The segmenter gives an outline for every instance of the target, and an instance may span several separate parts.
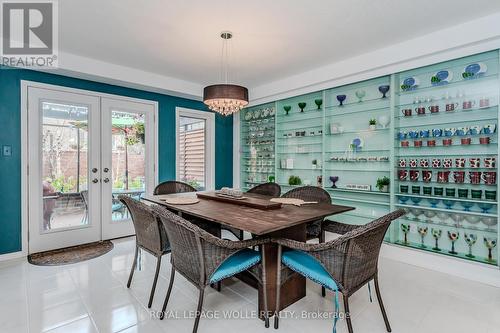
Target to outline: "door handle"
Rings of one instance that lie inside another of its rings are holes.
[[[109,170],[109,168],[104,168],[103,170],[106,174]]]
[[[93,184],[98,183],[99,180],[96,178],[95,177],[92,181],[92,183],[95,183]]]
[[[109,178],[104,178],[103,182],[106,183],[110,182],[109,181]]]
[[[97,173],[98,169],[96,168],[92,168],[92,171],[93,173]]]

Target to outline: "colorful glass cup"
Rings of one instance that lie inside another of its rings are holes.
[[[466,198],[468,197],[469,189],[467,189],[459,188],[458,191],[458,197],[461,198]]]
[[[491,190],[485,190],[485,199],[488,200],[492,200],[496,201],[497,197],[497,191]]]
[[[428,186],[423,186],[423,194],[426,195],[432,195],[432,187]]]
[[[441,196],[443,195],[443,191],[444,191],[442,187],[434,187],[434,195],[437,196]]]
[[[456,193],[456,189],[454,188],[446,188],[445,191],[447,197],[455,197]]]
[[[419,186],[414,186],[416,185],[412,186],[412,194],[420,194],[421,190],[421,187]]]
[[[480,190],[472,189],[471,192],[471,197],[474,199],[481,199],[482,197],[482,192],[484,191]]]

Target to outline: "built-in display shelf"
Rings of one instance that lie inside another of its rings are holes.
[[[241,187],[246,190],[265,181],[273,180],[282,186],[283,192],[305,184],[320,185],[330,193],[333,202],[355,206],[356,210],[332,217],[336,221],[355,224],[364,224],[395,209],[404,209],[409,213],[392,224],[385,238],[385,242],[497,266],[500,250],[493,242],[500,242],[498,227],[499,188],[497,176],[499,159],[498,124],[500,97],[499,50],[488,52],[360,82],[293,97],[243,110],[241,125]],[[466,167],[433,167],[431,163],[435,158],[444,159],[466,158]],[[409,159],[428,159],[428,166],[409,167]],[[248,111],[258,110],[269,117],[254,119],[244,113]],[[376,184],[385,178],[389,180],[388,192],[379,191]],[[437,238],[441,251],[434,251],[435,241],[430,230],[443,233]],[[464,171],[465,180],[455,182],[451,174]],[[450,172],[449,183],[436,178],[440,172]],[[470,158],[480,158],[480,167],[468,167]],[[470,249],[465,239],[466,235],[478,238]],[[432,171],[431,181],[422,179],[426,170]],[[407,178],[399,181],[399,172],[408,172]],[[412,171],[418,172],[417,180],[409,177]],[[444,195],[431,195],[437,187]],[[349,189],[345,186],[362,187],[370,190]],[[472,184],[468,177],[482,177]],[[416,138],[408,134],[411,130],[419,133]],[[446,189],[456,189],[453,193],[446,195]],[[266,108],[273,108],[273,114],[267,113]],[[445,137],[446,129],[454,135]],[[492,164],[485,168],[485,158]],[[421,233],[428,228],[422,242]],[[492,248],[488,258],[488,245]],[[289,185],[298,181],[301,185]],[[442,141],[451,138],[451,143]],[[333,180],[337,187],[332,189]]]

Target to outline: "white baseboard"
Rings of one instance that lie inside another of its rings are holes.
[[[26,251],[17,251],[19,252],[14,252],[0,255],[0,262],[2,262],[16,259],[25,258],[27,255],[28,254],[24,252]]]
[[[496,266],[478,263],[456,258],[449,257],[415,249],[411,249],[396,245],[384,243],[381,250],[381,256],[390,259],[419,267],[436,271],[497,287],[500,287],[500,269]]]

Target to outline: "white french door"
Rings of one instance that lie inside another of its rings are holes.
[[[24,93],[26,97],[28,160],[28,207],[29,253],[33,253],[135,234],[128,211],[117,198],[122,195],[138,198],[145,192],[152,192],[155,182],[155,106],[152,102],[115,98],[78,90],[26,84]]]
[[[120,195],[124,195],[139,199],[142,194],[146,192],[152,193],[155,185],[154,168],[155,144],[154,127],[154,105],[108,98],[103,98],[101,102],[102,111],[101,128],[102,202],[102,239],[109,239],[127,236],[135,233],[128,211],[118,199]]]

